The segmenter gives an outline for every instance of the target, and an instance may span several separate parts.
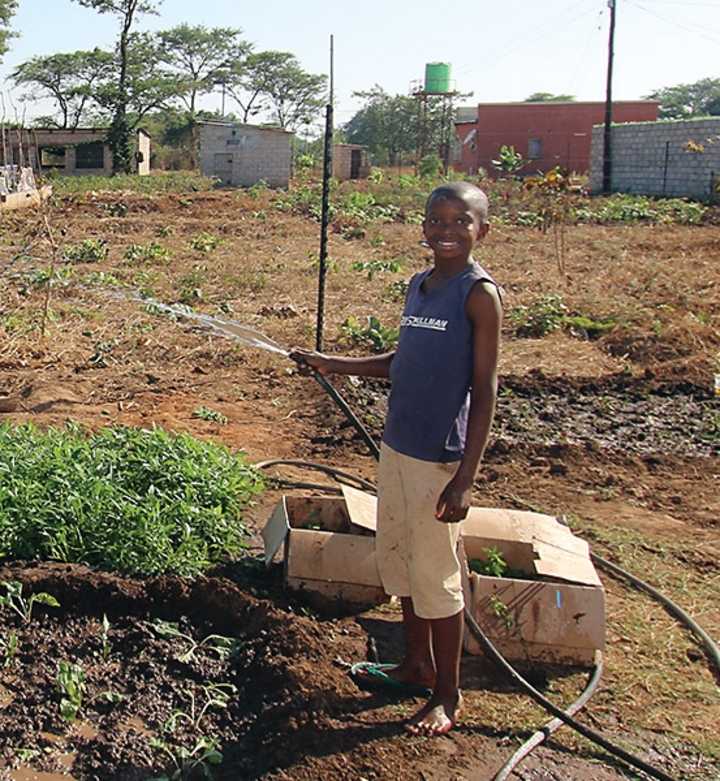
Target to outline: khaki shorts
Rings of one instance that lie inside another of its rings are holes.
[[[440,494],[455,473],[458,463],[445,464],[425,461],[402,455],[383,443],[381,447],[378,484],[378,515],[376,549],[378,569],[385,591],[392,595],[411,598],[415,614],[422,619],[447,618],[463,610],[464,605],[457,548],[461,524],[439,522],[435,516],[436,504]]]

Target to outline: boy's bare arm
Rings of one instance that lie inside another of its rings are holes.
[[[455,474],[441,494],[437,504],[436,515],[439,520],[445,522],[457,522],[465,518],[471,502],[472,487],[476,473],[486,447],[494,414],[497,391],[497,368],[502,317],[502,308],[496,287],[488,282],[475,285],[467,299],[466,312],[473,326],[473,372],[470,407],[464,455]]]
[[[360,357],[333,356],[299,349],[294,349],[289,356],[301,364],[305,363],[323,374],[340,374],[387,378],[389,374],[390,365],[395,354],[395,351],[374,356]]]

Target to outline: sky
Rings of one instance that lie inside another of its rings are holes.
[[[256,51],[270,49],[294,52],[305,69],[314,73],[329,73],[329,35],[334,35],[335,61],[336,124],[346,123],[363,103],[351,94],[380,84],[387,92],[408,94],[413,81],[422,80],[425,62],[450,62],[456,90],[474,93],[462,103],[518,101],[537,91],[573,94],[580,100],[604,100],[609,18],[608,0],[493,0],[355,0],[303,0],[264,0],[252,4],[233,0],[163,0],[159,16],[140,17],[137,30],[160,30],[182,23],[241,28]],[[614,97],[618,100],[637,99],[656,89],[707,77],[720,78],[720,0],[618,0],[615,48]],[[34,56],[81,49],[111,48],[117,36],[117,19],[86,9],[71,0],[21,0],[12,27],[19,33],[0,67],[0,76],[4,81],[17,65]],[[27,118],[48,112],[48,104],[27,105]],[[202,98],[201,108],[220,108],[218,93]],[[2,90],[19,105],[20,93],[6,80]]]

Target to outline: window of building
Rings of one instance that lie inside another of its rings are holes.
[[[44,168],[65,168],[66,151],[65,147],[48,147],[40,147],[40,154],[41,166]]]
[[[531,138],[528,142],[528,159],[534,160],[542,158],[542,139],[535,138]]]
[[[102,169],[104,166],[104,146],[101,141],[79,144],[76,148],[76,169]]]

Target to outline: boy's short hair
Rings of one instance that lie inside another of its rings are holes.
[[[426,202],[425,211],[427,213],[432,203],[439,198],[448,198],[460,200],[467,204],[478,216],[482,224],[487,224],[489,204],[487,196],[484,191],[475,185],[462,181],[450,182],[439,186],[430,193]]]

